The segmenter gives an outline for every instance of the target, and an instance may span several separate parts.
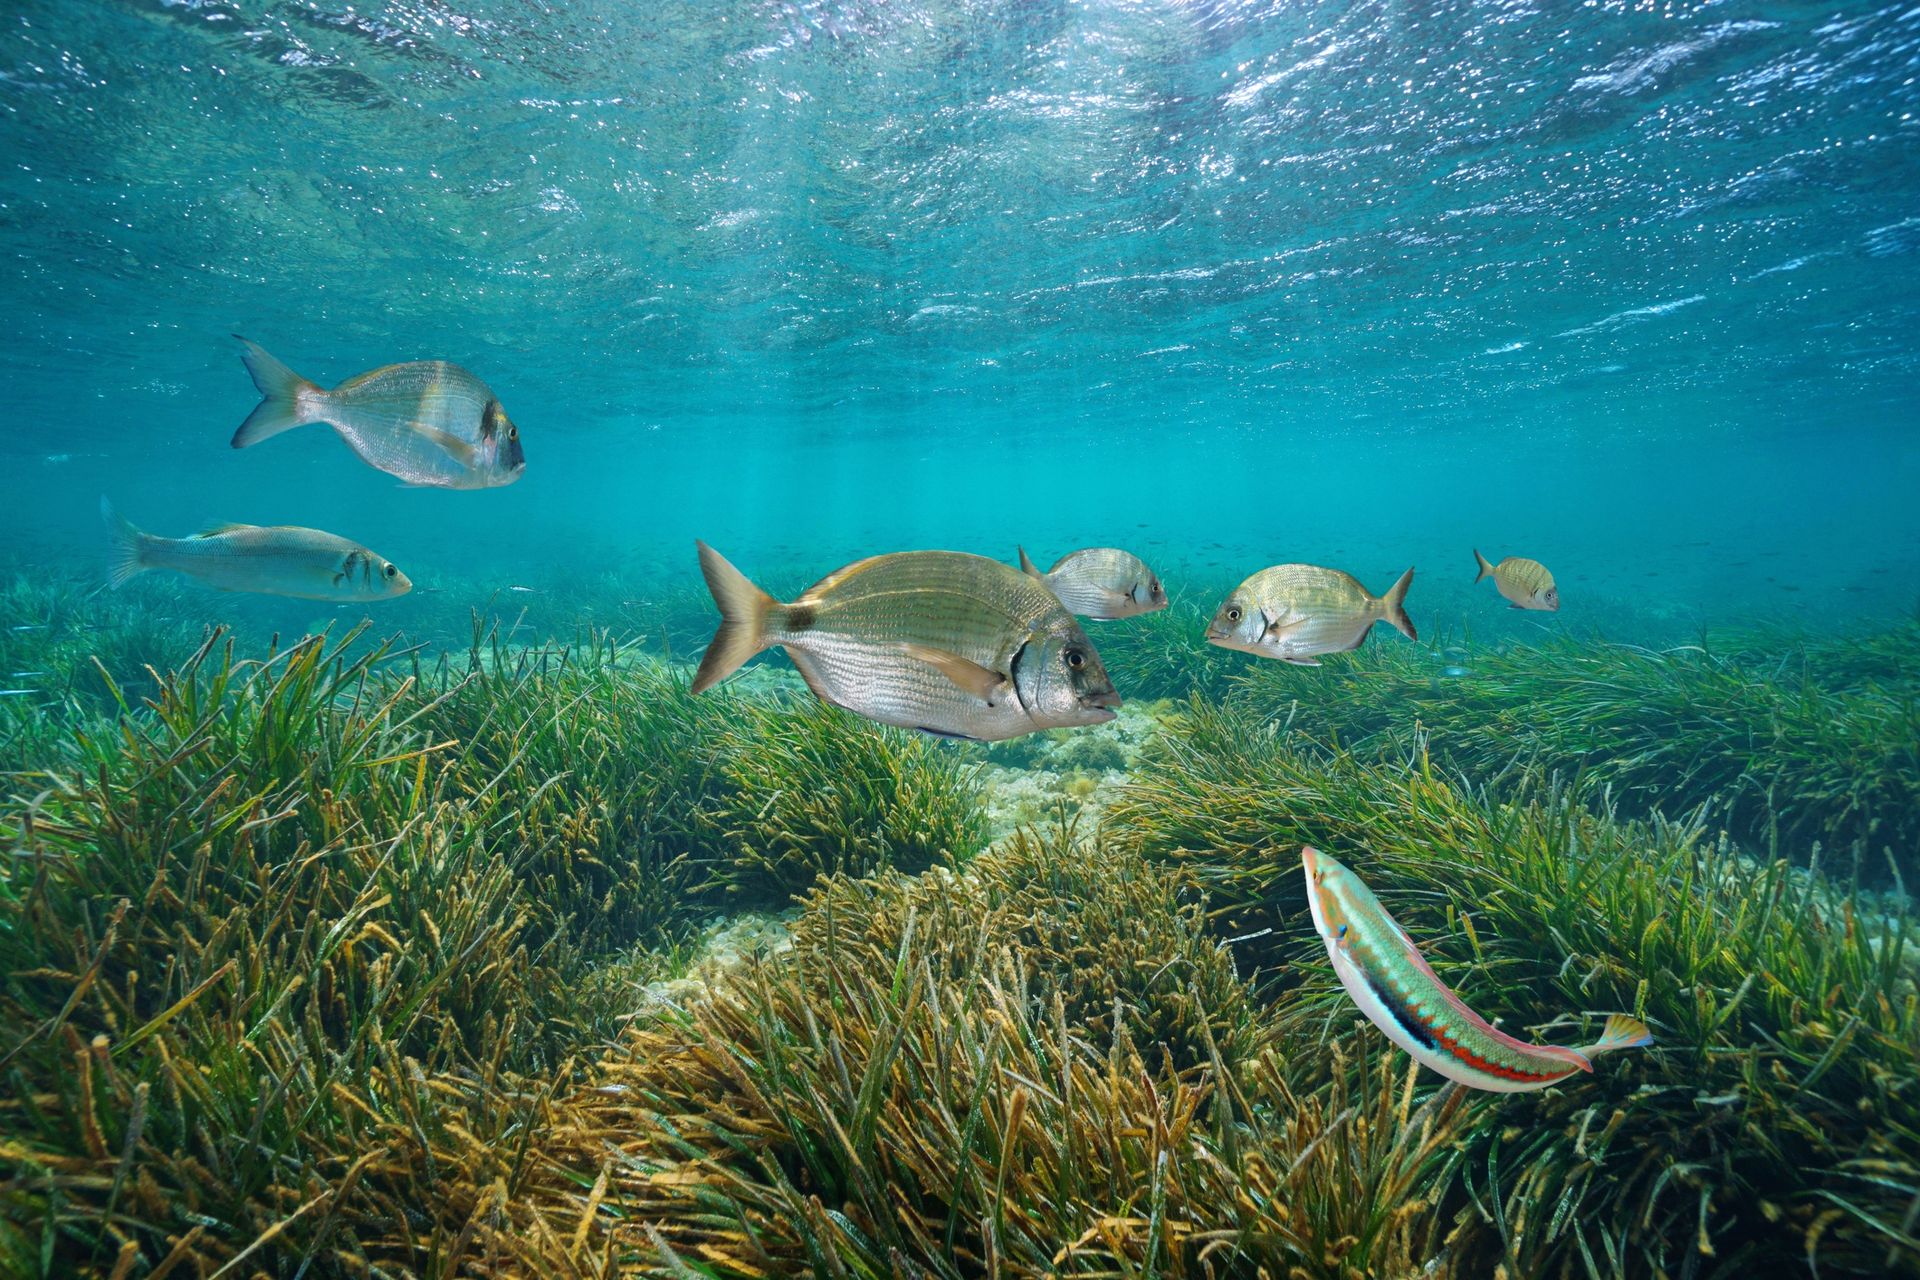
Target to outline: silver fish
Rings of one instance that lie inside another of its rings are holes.
[[[302,378],[256,344],[243,338],[243,359],[263,399],[235,433],[231,446],[242,449],[305,423],[327,422],[367,464],[417,486],[474,489],[512,484],[524,473],[525,461],[518,430],[486,384],[464,368],[442,361],[419,361],[385,366],[357,376],[328,391]]]
[[[1338,570],[1303,564],[1286,564],[1268,568],[1246,579],[1219,607],[1205,634],[1209,643],[1299,665],[1318,666],[1317,655],[1359,649],[1375,622],[1387,622],[1411,639],[1418,639],[1412,622],[1404,610],[1404,599],[1414,573],[1411,568],[1382,596],[1373,596],[1352,576]]]
[[[1019,560],[1022,571],[1045,583],[1067,609],[1076,615],[1095,620],[1113,620],[1139,615],[1165,607],[1168,599],[1158,578],[1145,563],[1131,553],[1115,548],[1087,548],[1067,554],[1043,574],[1020,547]]]
[[[1551,572],[1541,562],[1511,555],[1495,565],[1475,549],[1474,554],[1477,567],[1476,584],[1489,576],[1493,576],[1498,592],[1509,601],[1512,608],[1535,611],[1558,611],[1560,598]]]
[[[876,721],[953,737],[998,741],[1040,729],[1111,721],[1121,701],[1083,630],[1048,589],[1009,566],[983,557],[951,552],[911,552],[876,556],[844,567],[817,583],[789,605],[764,593],[704,542],[697,542],[701,568],[723,618],[693,681],[693,693],[705,691],[765,647],[783,646],[817,697]]]
[[[100,508],[112,534],[108,579],[114,589],[148,569],[180,572],[217,589],[336,602],[369,602],[403,595],[412,588],[411,580],[396,566],[365,547],[329,533],[301,527],[221,524],[189,538],[175,539],[145,533],[117,513],[103,497]]]

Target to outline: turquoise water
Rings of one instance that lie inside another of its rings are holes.
[[[1920,13],[1909,6],[1132,3],[488,5],[14,1],[0,23],[0,278],[10,329],[1,360],[0,512],[9,553],[27,564],[98,564],[100,494],[155,531],[182,534],[217,519],[317,525],[375,547],[421,582],[470,594],[609,571],[696,587],[695,535],[749,568],[821,571],[874,551],[943,546],[1003,556],[1117,542],[1163,564],[1175,594],[1286,559],[1341,564],[1378,590],[1412,563],[1416,617],[1471,581],[1471,548],[1544,560],[1563,582],[1562,623],[1755,619],[1811,625],[1904,616],[1920,591],[1920,397]],[[398,359],[449,358],[487,379],[524,431],[529,470],[517,486],[477,493],[400,490],[317,426],[238,454],[225,442],[256,400],[231,334],[241,332],[324,386]],[[380,608],[397,625],[427,606],[418,596]]]
[[[1271,1280],[1920,1276],[1920,4],[1632,0],[0,0],[0,1279],[188,1277],[1182,1276]],[[696,538],[785,600],[852,560],[887,552],[1129,549],[1159,571],[1173,608],[1085,626],[1101,664],[1031,582],[997,580],[1023,625],[937,647],[877,606],[879,637],[835,635],[831,601],[771,614],[820,692],[899,728],[821,707],[777,649],[717,689],[689,683],[715,625]],[[259,401],[237,334],[326,388],[395,361],[451,360],[488,383],[521,433],[525,475],[479,491],[407,487],[313,424],[236,451],[228,442]],[[156,571],[111,594],[101,500],[158,535],[235,522],[326,529],[404,570],[412,592],[365,605],[224,592]],[[1206,620],[1234,583],[1287,561],[1338,567],[1381,593],[1411,566],[1411,640],[1381,626],[1362,650],[1295,667],[1205,645]],[[1517,612],[1475,576],[1475,551],[1545,562],[1562,608]]]

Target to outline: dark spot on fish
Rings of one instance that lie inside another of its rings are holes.
[[[1436,1041],[1431,1029],[1410,1010],[1391,988],[1382,983],[1374,982],[1370,979],[1369,984],[1382,1005],[1407,1034],[1423,1047],[1431,1050],[1436,1047]]]
[[[806,604],[796,604],[789,607],[786,620],[786,628],[791,632],[805,631],[813,626],[817,618],[816,607]]]

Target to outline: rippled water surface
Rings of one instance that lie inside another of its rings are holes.
[[[1279,559],[1332,559],[1372,579],[1416,562],[1429,575],[1470,575],[1470,546],[1536,555],[1595,592],[1681,613],[1895,614],[1911,608],[1920,564],[1916,382],[1920,306],[1920,10],[1906,4],[1310,4],[1181,0],[936,3],[225,3],[218,0],[12,0],[0,16],[0,259],[5,535],[26,555],[97,557],[101,491],[148,525],[178,533],[214,518],[319,524],[381,545],[418,568],[519,580],[644,553],[693,573],[687,538],[824,569],[870,550],[949,545],[999,554],[1120,540],[1232,575]],[[243,332],[323,384],[387,361],[441,355],[485,376],[525,429],[530,470],[519,486],[487,494],[400,493],[317,428],[238,454],[225,442],[254,399],[229,333]]]

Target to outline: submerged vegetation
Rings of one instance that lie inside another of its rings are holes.
[[[1681,817],[1698,807],[1748,849],[1782,848],[1804,864],[1820,847],[1826,867],[1844,874],[1856,858],[1868,879],[1886,880],[1890,862],[1910,885],[1920,886],[1920,626],[1909,625],[1855,641],[1794,642],[1776,635],[1736,634],[1658,652],[1627,645],[1561,640],[1490,650],[1451,650],[1440,657],[1410,646],[1374,645],[1313,670],[1262,663],[1234,686],[1230,701],[1257,718],[1281,720],[1350,750],[1393,757],[1419,746],[1449,771],[1488,780],[1517,765],[1522,776],[1537,766],[1605,788],[1624,812]]]
[[[1185,645],[1175,610],[1103,629],[1100,643],[1130,696],[1201,692],[1136,739],[1079,738],[973,751],[866,724],[767,680],[694,697],[654,643],[520,647],[510,624],[473,623],[468,647],[445,657],[357,631],[270,649],[209,632],[192,614],[122,603],[128,634],[101,605],[69,602],[61,625],[7,634],[23,669],[64,672],[56,705],[9,723],[9,800],[0,814],[0,1265],[3,1275],[973,1275],[1406,1276],[1920,1274],[1920,964],[1905,901],[1847,889],[1855,845],[1912,857],[1912,628],[1845,648],[1754,640],[1663,656],[1572,642],[1473,654],[1443,678],[1429,650],[1380,644],[1302,672]],[[1578,1045],[1612,1009],[1644,1016],[1659,1041],[1546,1092],[1501,1098],[1440,1085],[1357,1019],[1307,924],[1297,848],[1321,845],[1363,875],[1467,1001],[1517,1034]],[[987,847],[982,760],[1000,774],[1044,766],[1101,777],[1101,825],[1059,818]],[[788,945],[674,982],[715,914],[793,904]]]
[[[1269,978],[1279,1024],[1300,1035],[1353,1018],[1307,924],[1298,850],[1303,843],[1333,850],[1373,885],[1439,971],[1482,1015],[1560,1044],[1585,1044],[1605,1011],[1631,1011],[1655,1028],[1655,1049],[1606,1059],[1576,1086],[1473,1104],[1487,1113],[1471,1126],[1449,1188],[1460,1201],[1455,1247],[1529,1276],[1590,1264],[1639,1276],[1808,1260],[1869,1274],[1920,1264],[1912,1227],[1920,1203],[1920,958],[1903,905],[1882,913],[1781,861],[1756,863],[1691,824],[1625,821],[1535,770],[1506,782],[1502,799],[1444,779],[1427,760],[1367,763],[1236,710],[1198,702],[1145,756],[1112,816],[1147,861],[1180,867],[1205,885],[1214,915]]]
[[[698,887],[717,878],[770,900],[807,883],[806,868],[865,872],[970,850],[979,829],[965,776],[904,735],[867,726],[821,735],[810,755],[788,751],[783,718],[721,697],[693,702],[676,674],[603,645],[563,654],[477,646],[463,667],[426,667],[351,633],[335,645],[316,637],[256,662],[214,636],[123,725],[83,730],[74,765],[4,815],[7,860],[0,879],[0,1078],[4,1079],[0,1255],[27,1274],[106,1267],[217,1266],[257,1239],[294,1258],[414,1257],[408,1213],[460,1143],[503,1141],[534,1096],[513,1083],[546,1075],[610,1037],[633,1004],[633,984],[667,967],[676,942],[703,912]],[[743,804],[758,812],[780,791],[813,798],[799,815],[771,809],[791,847],[778,861],[714,870],[738,841]]]

